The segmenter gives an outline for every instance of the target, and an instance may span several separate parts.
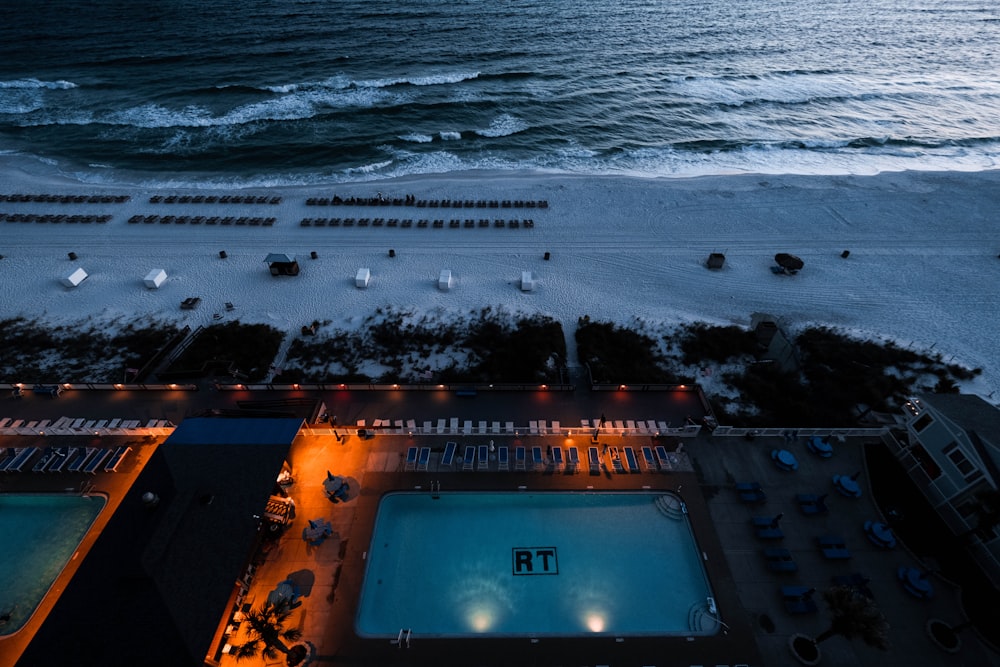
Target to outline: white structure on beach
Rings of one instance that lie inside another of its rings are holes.
[[[369,268],[359,268],[355,277],[355,285],[359,288],[366,288],[369,284],[371,277],[371,273]]]
[[[438,288],[443,291],[448,291],[454,286],[454,281],[450,269],[442,269],[439,275],[438,284]]]
[[[85,280],[88,276],[87,272],[81,267],[75,267],[63,276],[60,281],[64,286],[72,288],[76,287]]]
[[[143,281],[145,286],[150,289],[158,289],[166,279],[168,277],[164,269],[152,269],[145,277]]]
[[[521,291],[526,292],[533,291],[536,285],[536,281],[531,271],[522,271],[520,285]]]

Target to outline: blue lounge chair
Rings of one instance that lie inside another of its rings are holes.
[[[541,469],[544,465],[544,459],[542,455],[542,450],[540,446],[533,446],[531,450],[532,462],[533,469]]]
[[[652,448],[649,446],[643,446],[642,449],[643,458],[648,471],[657,471],[658,467]]]
[[[441,466],[453,467],[454,458],[457,448],[457,442],[450,441],[446,443],[445,449],[440,462]]]
[[[579,470],[580,461],[578,448],[574,446],[568,448],[567,454],[568,456],[568,469],[574,473]]]
[[[97,454],[87,463],[83,470],[85,473],[94,474],[100,469],[112,454],[112,450],[106,449],[99,449]]]
[[[30,459],[32,459],[39,450],[39,447],[28,447],[22,449],[12,463],[8,466],[7,471],[10,472],[21,472],[27,464]]]
[[[619,448],[617,447],[612,447],[610,451],[613,466],[615,473],[624,473],[624,469]]]
[[[509,471],[509,448],[506,446],[501,446],[497,448],[498,456],[498,470],[505,471]]]
[[[50,464],[46,470],[46,472],[61,472],[71,457],[76,453],[76,448],[57,448],[57,453],[54,461]]]
[[[641,472],[637,458],[633,447],[627,445],[624,449],[626,464],[629,473],[637,473]]]
[[[37,459],[32,468],[32,472],[43,472],[53,461],[55,454],[55,447],[46,447],[43,451],[41,456]]]
[[[463,471],[471,471],[474,469],[475,457],[475,447],[471,445],[467,445],[464,450],[463,461]]]
[[[560,446],[556,446],[552,448],[552,461],[553,467],[557,470],[563,468],[564,464],[564,460],[562,448]]]
[[[411,446],[407,448],[407,453],[405,461],[404,470],[414,470],[416,465],[417,458],[418,452],[418,447],[414,446]]]
[[[17,457],[17,452],[15,448],[6,448],[3,452],[3,456],[0,456],[0,472],[6,471],[8,467]]]
[[[525,470],[526,456],[526,450],[524,446],[517,446],[515,449],[515,470]]]
[[[82,447],[77,450],[76,455],[67,467],[67,471],[73,473],[80,472],[91,458],[96,455],[98,450],[95,448],[88,448]]]
[[[672,469],[672,462],[664,446],[660,445],[655,447],[656,456],[659,466],[662,471],[667,471]]]
[[[428,468],[430,452],[430,447],[421,447],[420,450],[417,463],[417,470],[426,471]]]
[[[763,551],[766,562],[769,571],[777,573],[787,573],[796,572],[798,568],[789,550],[782,548],[768,548]]]
[[[593,446],[588,448],[588,456],[591,474],[600,474],[600,460],[598,448]]]
[[[123,459],[131,451],[131,447],[125,446],[119,446],[114,452],[105,465],[103,469],[107,472],[116,472]]]
[[[489,464],[488,445],[480,445],[478,448],[477,470],[481,471],[488,470]]]

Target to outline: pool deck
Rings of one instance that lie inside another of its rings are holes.
[[[971,629],[962,633],[963,650],[955,655],[942,652],[925,636],[924,623],[934,617],[956,624],[963,618],[956,590],[936,575],[931,575],[936,595],[928,601],[913,599],[896,581],[897,566],[923,567],[902,544],[887,552],[867,542],[862,527],[866,520],[883,520],[871,498],[860,438],[834,445],[834,457],[824,460],[808,452],[804,442],[785,443],[781,438],[749,440],[703,435],[686,440],[675,470],[668,473],[619,474],[606,470],[590,475],[585,462],[578,475],[523,471],[479,472],[439,469],[438,461],[447,439],[473,444],[513,445],[514,437],[436,435],[428,436],[382,435],[364,441],[354,434],[340,441],[329,435],[300,435],[289,454],[296,481],[288,490],[296,505],[296,522],[262,555],[246,601],[258,603],[285,578],[300,582],[303,603],[291,618],[313,649],[312,664],[485,665],[797,665],[787,646],[795,632],[813,636],[826,629],[829,618],[817,593],[818,613],[792,616],[785,610],[778,591],[783,584],[824,590],[833,576],[861,572],[871,579],[869,586],[890,623],[892,648],[887,653],[866,647],[862,641],[834,637],[822,644],[823,664],[883,667],[887,664],[945,666],[998,664],[998,658]],[[678,490],[686,501],[697,541],[707,557],[706,567],[726,632],[709,638],[617,638],[437,640],[413,636],[408,649],[381,639],[361,639],[352,632],[369,540],[380,496],[391,490],[429,489],[433,481],[443,490],[638,490]],[[110,502],[81,548],[84,553],[159,442],[142,443],[119,472],[93,476],[3,475],[0,480],[4,492],[71,488],[89,480]],[[788,548],[798,565],[797,573],[779,574],[768,572],[761,552],[767,545]],[[843,537],[852,556],[849,560],[826,560],[820,553],[814,538],[833,532]],[[779,515],[785,538],[772,544],[756,538],[750,517]],[[309,546],[300,535],[308,519],[325,518],[333,525],[333,535],[319,546]],[[796,493],[828,494],[826,516],[804,516],[793,501]],[[348,479],[351,489],[347,502],[331,503],[322,489],[327,470]],[[736,481],[758,481],[767,494],[767,503],[751,507],[740,502],[734,487]],[[860,472],[861,498],[840,497],[832,487],[832,475]],[[406,449],[416,444],[434,450],[427,471],[404,471]],[[779,471],[768,454],[775,446],[792,450],[800,462],[797,472]],[[599,445],[640,447],[650,443],[650,436],[601,437]],[[563,437],[534,435],[521,438],[527,446],[567,445]],[[53,437],[11,436],[3,445],[51,444]],[[31,634],[25,631],[0,641],[0,656],[15,643]],[[60,589],[77,568],[73,561],[53,588]],[[128,438],[104,436],[100,445],[124,444]],[[574,443],[584,455],[591,440],[578,437]],[[224,654],[221,667],[233,667],[237,661]],[[220,647],[227,621],[220,618]],[[525,397],[524,405],[531,409],[537,398]],[[170,409],[189,413],[182,402]],[[265,664],[263,660],[247,660],[244,665]],[[558,413],[567,424],[574,415]],[[241,639],[238,627],[229,640]],[[70,444],[67,435],[58,444]]]

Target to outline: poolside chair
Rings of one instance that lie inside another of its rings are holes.
[[[509,434],[510,433],[514,433],[514,422],[512,421],[506,421],[505,424],[505,432]]]
[[[414,446],[408,447],[405,461],[404,470],[410,471],[415,469],[417,459],[418,451],[418,447]]]
[[[457,443],[453,441],[447,441],[444,452],[441,459],[440,464],[443,467],[452,467],[454,458],[457,448]]]
[[[614,471],[617,473],[624,473],[624,469],[621,458],[621,454],[618,447],[612,447],[610,451]]]
[[[564,466],[564,462],[563,451],[560,446],[556,446],[552,448],[552,465],[555,470],[561,470]]]
[[[497,434],[501,432],[500,427],[500,421],[492,421],[490,427],[490,433]]]
[[[449,419],[449,432],[453,433],[457,433],[459,429],[459,418],[455,417]]]
[[[86,465],[82,471],[88,474],[95,474],[113,453],[112,450],[106,449],[98,449],[97,453]]]
[[[52,463],[47,470],[47,472],[61,472],[65,467],[69,461],[74,459],[79,448],[72,447],[68,448],[60,448],[62,453],[58,460]]]
[[[738,482],[735,486],[741,502],[745,504],[761,504],[766,502],[766,495],[759,483],[755,482]]]
[[[481,471],[488,470],[489,464],[489,449],[487,445],[480,445],[478,448],[478,453],[477,470]]]
[[[560,421],[552,421],[551,433],[555,435],[561,435],[561,426]]]
[[[541,469],[544,465],[544,459],[542,455],[542,450],[540,446],[533,446],[531,449],[532,467],[535,471]]]
[[[475,447],[471,445],[467,445],[464,450],[463,461],[463,471],[471,471],[474,469],[475,457]]]
[[[531,420],[529,423],[529,433],[532,435],[538,435],[538,428],[537,421]]]
[[[23,448],[15,459],[9,466],[7,469],[8,472],[21,472],[27,464],[30,459],[32,459],[39,450],[39,447],[26,447],[28,448]]]
[[[567,449],[567,467],[570,472],[575,473],[579,470],[580,461],[578,447],[572,446]]]
[[[591,474],[600,474],[600,458],[598,448],[594,446],[588,448],[588,457]]]
[[[658,470],[658,466],[655,459],[652,447],[648,446],[642,446],[643,459],[647,470],[654,472]]]
[[[476,431],[480,434],[486,434],[487,432],[487,422],[481,419],[478,423],[478,431]]]
[[[506,446],[501,446],[497,448],[498,456],[498,470],[503,471],[509,471],[509,448]]]
[[[52,461],[55,454],[55,447],[46,447],[43,451],[41,457],[37,459],[32,468],[32,472],[43,472]]]
[[[67,467],[67,471],[75,473],[81,471],[86,464],[98,451],[96,448],[82,447],[78,449],[78,450],[76,455]]]
[[[624,449],[626,465],[629,473],[639,473],[641,472],[637,458],[633,447],[627,445]]]
[[[462,428],[462,433],[468,435],[472,433],[472,420],[464,420]]]
[[[123,459],[131,451],[131,447],[125,446],[119,446],[114,452],[112,456],[108,460],[104,467],[105,472],[116,472]]]
[[[429,459],[430,453],[430,447],[425,446],[420,448],[417,464],[417,471],[424,471],[428,470]]]
[[[7,467],[17,458],[17,450],[13,448],[5,448],[0,453],[0,472],[6,471]]]
[[[764,555],[768,570],[777,573],[789,573],[796,572],[798,568],[789,550],[782,548],[768,548],[763,550]]]
[[[517,446],[515,449],[515,470],[525,471],[526,453],[526,448],[523,446]]]
[[[664,446],[660,445],[655,447],[656,457],[661,470],[664,471],[668,471],[672,469],[672,463]]]

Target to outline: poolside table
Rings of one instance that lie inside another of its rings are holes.
[[[883,549],[893,549],[896,545],[896,539],[891,528],[886,524],[882,522],[869,521],[865,521],[864,528],[865,535],[872,544]]]
[[[833,475],[833,482],[835,489],[843,496],[851,498],[860,498],[862,494],[856,479],[852,476],[840,475]]]
[[[811,436],[807,443],[807,447],[809,451],[821,458],[830,458],[833,454],[833,449],[831,444],[817,436]]]
[[[926,573],[914,567],[910,567],[900,566],[897,570],[897,577],[904,589],[911,595],[916,598],[928,600],[933,597],[933,586],[927,577]]]
[[[792,452],[782,449],[771,450],[771,456],[772,460],[779,469],[786,471],[796,471],[798,468],[798,463],[796,458]]]

